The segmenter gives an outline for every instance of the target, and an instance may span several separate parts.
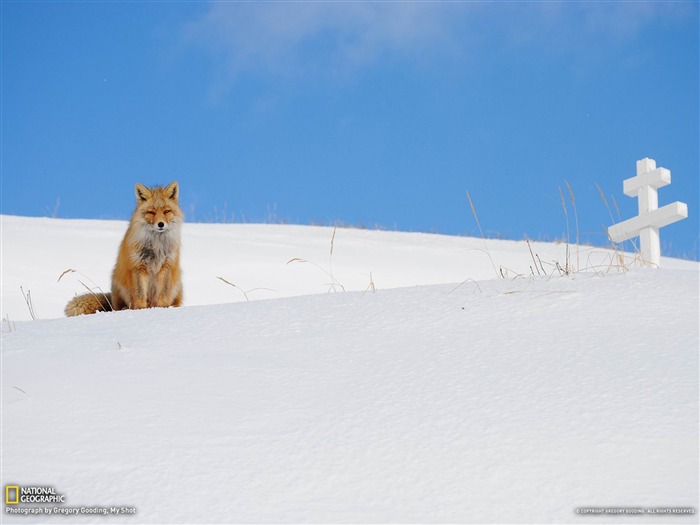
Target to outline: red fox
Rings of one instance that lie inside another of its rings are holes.
[[[141,184],[135,186],[137,205],[119,249],[118,257],[112,276],[111,293],[92,293],[76,296],[66,305],[65,314],[71,316],[94,313],[100,311],[178,306],[182,304],[183,290],[181,281],[180,258],[180,227],[184,217],[178,203],[179,186],[177,182],[172,182],[168,186],[148,188]]]

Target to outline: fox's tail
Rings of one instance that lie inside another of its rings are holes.
[[[88,293],[86,294],[78,295],[69,301],[64,310],[66,316],[76,316],[86,314],[91,314],[102,311],[113,311],[111,293]]]

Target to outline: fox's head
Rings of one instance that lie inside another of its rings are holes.
[[[154,232],[161,233],[168,231],[172,226],[177,225],[182,221],[183,215],[178,204],[179,188],[178,183],[175,181],[164,187],[158,187],[148,188],[141,184],[135,184],[135,192],[137,203],[134,219],[145,225]]]

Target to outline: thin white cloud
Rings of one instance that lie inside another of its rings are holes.
[[[362,67],[372,63],[379,57],[388,53],[408,53],[446,44],[454,35],[452,21],[462,17],[474,5],[457,3],[389,2],[249,2],[243,3],[213,3],[206,14],[187,28],[188,39],[206,46],[224,62],[233,76],[250,69],[263,69],[273,73],[285,73],[302,69],[342,69]]]
[[[682,3],[654,2],[450,2],[437,1],[391,2],[277,1],[273,2],[212,2],[202,17],[188,26],[186,30],[188,40],[209,50],[218,62],[225,82],[233,81],[244,72],[259,72],[278,75],[301,73],[347,73],[372,65],[384,56],[400,56],[412,59],[445,54],[456,55],[487,53],[490,45],[538,45],[544,48],[585,53],[585,43],[592,37],[612,42],[633,38],[660,19],[687,17],[694,7]]]

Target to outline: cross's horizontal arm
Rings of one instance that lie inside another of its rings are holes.
[[[662,207],[645,213],[614,225],[608,228],[608,234],[613,242],[621,242],[630,239],[639,235],[640,230],[651,227],[654,228],[660,228],[667,225],[682,219],[687,218],[688,214],[687,204],[678,201]]]
[[[664,168],[658,168],[651,171],[645,172],[631,178],[624,180],[623,185],[623,190],[625,194],[631,197],[636,197],[639,191],[642,187],[649,186],[653,188],[659,188],[667,185],[671,183],[671,176],[670,171]]]

